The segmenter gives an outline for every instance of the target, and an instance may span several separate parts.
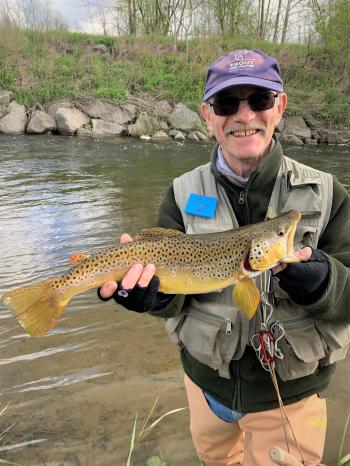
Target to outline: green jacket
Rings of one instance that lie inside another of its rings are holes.
[[[214,370],[196,360],[182,347],[181,358],[185,372],[199,386],[230,408],[243,412],[252,412],[270,409],[278,406],[276,395],[269,375],[261,366],[252,348],[248,346],[241,359],[231,363],[232,379],[224,379]],[[350,297],[349,276],[350,256],[350,198],[343,186],[334,178],[333,201],[329,223],[319,241],[318,247],[329,255],[334,273],[331,275],[327,298],[323,297],[316,303],[306,306],[305,310],[318,318],[350,322]],[[216,180],[225,188],[240,225],[244,225],[261,221],[265,218],[267,207],[281,162],[282,149],[278,142],[272,152],[262,160],[258,168],[251,176],[245,187],[240,186],[219,173],[216,168],[217,147],[213,150],[211,171]],[[318,369],[313,375],[285,382],[280,380],[280,391],[285,403],[291,403],[323,390],[327,387],[335,368],[335,364]],[[184,232],[184,227],[181,213],[175,201],[172,185],[168,190],[160,208],[158,226],[178,229]],[[177,296],[164,311],[152,314],[164,317],[169,317],[178,314],[184,302],[184,296]],[[189,295],[186,299],[192,299]]]

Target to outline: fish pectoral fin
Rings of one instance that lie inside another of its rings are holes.
[[[166,237],[175,237],[186,234],[176,229],[156,228],[151,228],[149,229],[144,229],[139,232],[134,238],[134,241],[151,240],[162,239]]]
[[[78,252],[70,256],[70,263],[74,266],[75,266],[79,265],[85,261],[90,258],[90,254],[82,252]]]
[[[254,282],[251,278],[246,277],[238,281],[238,282],[234,288],[233,293],[233,301],[236,306],[242,312],[250,319],[253,317],[259,304],[260,298],[260,294],[258,289]]]

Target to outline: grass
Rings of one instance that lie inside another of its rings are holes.
[[[348,432],[348,429],[350,421],[350,411],[349,413],[344,427],[343,434],[341,440],[336,466],[343,466],[350,462],[350,453],[342,457],[345,440]]]
[[[176,53],[172,38],[160,36],[134,37],[113,37],[58,31],[45,33],[2,27],[0,31],[0,87],[13,91],[17,101],[29,107],[39,103],[44,104],[59,98],[81,99],[88,96],[93,96],[123,102],[129,95],[148,96],[159,99],[167,99],[172,103],[181,102],[193,109],[197,110],[202,99],[205,76],[208,64],[218,56],[238,48],[259,48],[278,57],[287,91],[290,95],[289,113],[301,115],[310,111],[327,126],[347,126],[350,119],[350,99],[348,71],[339,65],[339,73],[331,72],[337,64],[331,63],[320,47],[306,47],[290,44],[281,46],[249,37],[220,36],[193,38],[189,42],[178,40]],[[108,48],[108,54],[102,54],[94,51],[92,46],[103,43]]]
[[[129,453],[126,464],[126,466],[131,466],[132,456],[135,449],[145,438],[158,424],[161,421],[166,417],[173,414],[183,411],[187,409],[187,407],[180,408],[169,411],[164,414],[155,420],[156,421],[151,422],[151,417],[153,416],[159,397],[157,397],[151,409],[145,419],[138,433],[137,434],[137,430],[138,414],[136,413],[133,426],[130,444]],[[167,463],[158,457],[152,457],[148,459],[147,466],[167,466]]]
[[[1,431],[0,432],[0,445],[2,441],[7,432],[14,426],[14,424],[10,426]],[[0,464],[5,464],[15,466],[23,466],[16,463],[11,462],[0,458]],[[5,414],[7,410],[9,405],[8,404],[6,405],[0,409],[0,418]]]

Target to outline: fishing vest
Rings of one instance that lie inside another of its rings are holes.
[[[166,319],[166,327],[172,341],[186,348],[193,358],[217,371],[221,377],[230,378],[229,366],[231,361],[240,359],[247,345],[251,345],[252,339],[261,329],[262,315],[261,308],[257,311],[254,317],[250,320],[235,307],[232,300],[232,286],[206,294],[193,295],[179,315]],[[283,330],[278,346],[283,355],[281,359],[276,359],[276,371],[283,380],[289,380],[310,375],[320,366],[330,364],[345,357],[350,338],[350,325],[313,318],[299,306],[292,302],[279,286],[276,280],[272,280],[273,284],[273,294],[277,298],[269,324],[278,323]],[[331,175],[309,167],[283,156],[281,165],[269,203],[266,218],[272,218],[278,214],[298,208],[302,215],[295,236],[295,243],[301,246],[309,246],[316,248],[319,240],[329,220],[333,196],[333,180]],[[175,200],[182,213],[186,234],[199,234],[223,231],[239,227],[234,211],[224,188],[215,179],[210,170],[210,162],[175,179],[173,183]],[[218,198],[218,202],[215,216],[209,219],[186,214],[185,206],[191,193]],[[264,289],[264,273],[255,280],[261,294]]]

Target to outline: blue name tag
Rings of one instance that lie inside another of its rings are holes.
[[[192,193],[189,197],[187,203],[185,207],[185,213],[188,214],[205,218],[213,218],[215,215],[218,199],[214,197],[210,197]]]

